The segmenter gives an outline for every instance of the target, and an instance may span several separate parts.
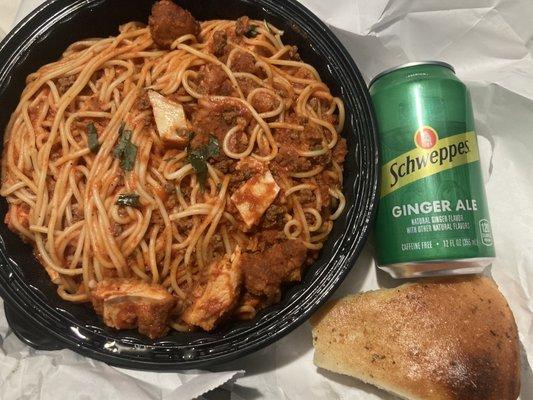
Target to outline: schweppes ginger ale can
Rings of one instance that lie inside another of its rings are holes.
[[[378,265],[396,278],[479,273],[494,259],[495,252],[481,170],[470,95],[465,85],[456,77],[453,67],[442,62],[431,61],[407,64],[381,73],[369,84],[378,122],[381,154],[381,188],[376,230]]]

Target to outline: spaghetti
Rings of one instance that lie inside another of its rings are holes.
[[[345,205],[342,189],[342,167],[346,151],[345,141],[340,136],[344,120],[343,104],[321,80],[315,68],[301,61],[295,48],[282,43],[283,32],[267,22],[241,18],[237,21],[217,20],[201,22],[199,31],[176,36],[168,48],[159,47],[155,35],[166,27],[142,24],[132,22],[121,26],[117,37],[83,40],[70,45],[59,61],[48,64],[28,76],[27,85],[5,131],[1,194],[10,203],[5,223],[35,248],[35,252],[64,300],[78,302],[91,301],[110,326],[121,328],[137,327],[151,337],[163,335],[168,325],[183,331],[195,326],[210,330],[226,317],[252,318],[259,309],[279,300],[282,284],[300,279],[301,268],[314,260]],[[160,133],[148,92],[155,92],[171,103],[183,107],[189,130],[176,134],[179,140],[170,144]],[[150,304],[155,315],[164,301],[167,305],[156,332],[140,328],[146,316],[130,304]],[[119,310],[106,316],[106,301],[119,294],[129,293],[129,311]],[[245,208],[249,206],[255,213],[249,222]],[[249,196],[248,189],[259,191],[257,200]],[[219,308],[202,306],[220,299]],[[97,296],[106,287],[113,295]]]

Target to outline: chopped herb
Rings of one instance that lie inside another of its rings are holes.
[[[216,137],[212,135],[210,135],[208,143],[205,147],[206,159],[209,158],[213,157],[219,154],[219,145],[218,141]]]
[[[200,187],[203,192],[205,188],[205,183],[207,179],[207,175],[208,169],[205,159],[201,156],[192,152],[188,157],[189,162],[195,170]]]
[[[100,144],[99,144],[97,132],[95,126],[93,122],[90,122],[87,126],[87,138],[88,146],[91,152],[93,153],[97,153],[100,147]]]
[[[119,130],[119,140],[113,152],[114,156],[120,160],[120,166],[123,170],[128,171],[134,170],[133,169],[137,153],[137,146],[131,142],[132,132],[131,130],[125,130],[125,124],[122,124]]]
[[[124,123],[120,125],[119,132],[119,139],[117,144],[114,150],[114,156],[119,159],[122,155],[126,146],[126,144],[131,138],[132,132],[128,130],[125,131],[125,125]]]
[[[120,194],[116,202],[116,205],[134,207],[140,207],[139,196],[138,194],[131,193],[133,194]]]
[[[188,161],[191,165],[195,171],[200,185],[201,190],[204,191],[207,178],[208,169],[207,164],[208,159],[215,156],[219,154],[219,144],[216,136],[210,135],[208,144],[196,149],[192,149],[189,144],[188,148],[187,146]]]
[[[254,38],[258,35],[258,31],[257,30],[258,26],[254,25],[250,25],[245,33],[245,36],[248,38]]]
[[[120,167],[125,171],[129,171],[133,170],[137,153],[137,146],[130,142],[128,142],[124,151],[123,156],[120,163]]]

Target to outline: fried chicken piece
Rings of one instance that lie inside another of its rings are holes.
[[[202,293],[182,315],[182,319],[187,323],[191,325],[198,326],[207,331],[211,330],[226,316],[233,310],[236,305],[239,298],[242,279],[240,264],[241,254],[240,248],[238,246],[230,257],[226,255],[219,261],[211,264],[208,274],[208,280]]]
[[[185,10],[170,0],[160,0],[153,5],[149,19],[150,32],[154,41],[159,47],[166,48],[170,48],[170,45],[178,38],[187,34],[192,34],[196,37],[200,32],[200,25],[189,11]]]
[[[118,329],[130,329],[138,327],[139,332],[153,339],[165,335],[168,330],[168,319],[176,304],[175,298],[165,290],[162,286],[128,278],[109,278],[98,283],[91,294],[91,301],[96,312],[102,316],[106,325]]]

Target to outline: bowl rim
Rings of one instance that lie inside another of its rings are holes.
[[[360,100],[364,108],[361,112],[368,117],[369,131],[365,134],[370,138],[371,145],[368,151],[372,152],[373,158],[368,166],[371,174],[369,193],[365,198],[365,221],[358,231],[359,237],[354,239],[345,253],[340,254],[340,244],[333,253],[333,258],[342,256],[342,267],[320,296],[314,303],[308,306],[283,328],[269,333],[258,342],[248,344],[227,354],[217,355],[206,360],[174,360],[167,362],[160,359],[137,359],[108,351],[104,352],[101,348],[96,349],[76,339],[77,335],[66,336],[50,326],[50,311],[55,311],[51,305],[39,304],[39,299],[32,298],[28,290],[17,284],[17,279],[22,280],[16,271],[11,271],[7,280],[0,273],[0,294],[10,307],[33,324],[43,329],[67,348],[86,356],[119,367],[150,370],[178,370],[210,366],[239,358],[275,342],[305,322],[336,290],[353,266],[369,236],[376,214],[379,190],[379,151],[376,120],[368,89],[352,57],[325,23],[304,6],[295,0],[285,0],[281,6],[274,0],[243,0],[256,6],[261,6],[281,12],[279,8],[285,8],[287,12],[298,12],[294,19],[305,20],[312,26],[306,28],[315,31],[322,37],[341,59],[339,63],[354,80],[353,84],[357,86],[361,96]],[[18,23],[5,37],[0,43],[0,58],[6,61],[0,68],[0,99],[11,82],[5,73],[16,67],[20,55],[32,47],[36,34],[46,32],[56,21],[63,21],[65,17],[79,9],[89,7],[107,0],[47,0]],[[9,256],[2,237],[0,235],[0,267],[10,264]],[[308,293],[306,289],[296,300]],[[343,243],[348,239],[341,235]]]

